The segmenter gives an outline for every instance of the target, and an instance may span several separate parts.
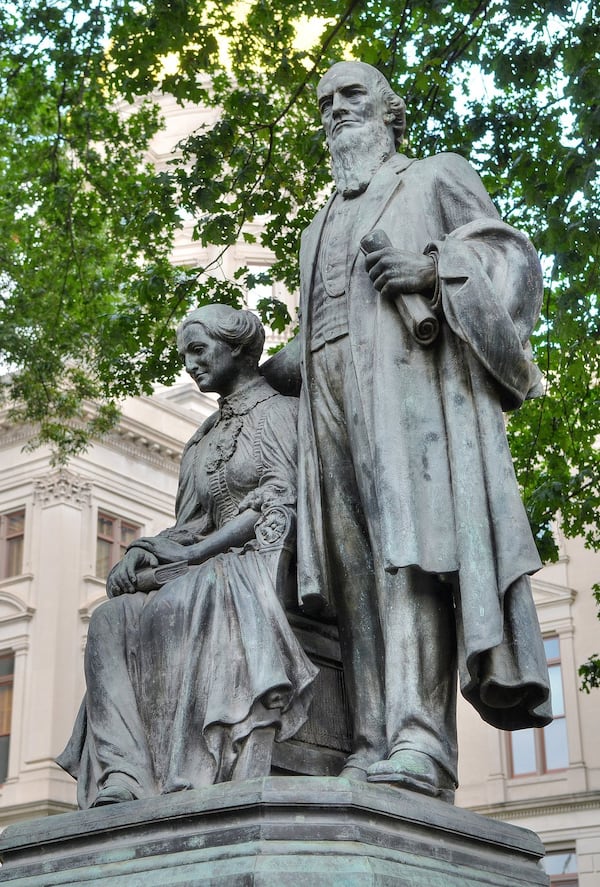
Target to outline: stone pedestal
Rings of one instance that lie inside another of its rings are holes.
[[[482,817],[411,792],[324,777],[270,777],[64,815],[9,826],[0,839],[0,882],[22,887],[49,887],[68,884],[90,887],[164,887],[168,885],[215,887],[282,887],[301,884],[316,887],[524,887],[549,883],[538,863],[544,851],[538,837],[531,832]]]

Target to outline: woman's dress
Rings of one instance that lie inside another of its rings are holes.
[[[296,488],[296,399],[280,396],[263,379],[221,401],[219,411],[208,419],[191,440],[183,453],[177,502],[177,524],[164,534],[186,545],[197,542],[250,506],[260,512],[253,540],[243,547],[217,556],[152,592],[122,595],[102,604],[91,617],[86,654],[87,693],[70,741],[57,762],[77,778],[79,807],[89,807],[106,783],[122,785],[139,798],[230,780],[247,736],[261,727],[272,727],[279,742],[293,735],[306,720],[316,669],[307,658],[291,630],[278,597],[278,575],[293,545]]]

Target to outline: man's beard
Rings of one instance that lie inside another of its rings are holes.
[[[352,126],[342,127],[336,135],[328,141],[331,155],[332,174],[338,191],[345,197],[352,197],[362,193],[366,189],[374,175],[381,166],[394,152],[393,142],[390,136],[390,128],[380,119],[374,119],[360,126]]]

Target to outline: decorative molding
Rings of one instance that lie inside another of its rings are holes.
[[[118,426],[112,431],[98,438],[91,439],[90,443],[95,446],[103,445],[137,459],[141,458],[145,461],[177,475],[184,443],[161,435],[157,438],[153,429],[141,423],[132,423],[125,417],[121,416]],[[0,450],[20,443],[26,446],[36,433],[35,426],[27,425],[2,423],[0,414]],[[165,398],[160,400],[160,405],[175,413],[179,412]],[[60,469],[51,476],[73,474],[66,469]],[[197,424],[201,424],[203,417],[199,414]],[[58,501],[70,501],[63,499],[58,499]],[[148,399],[157,402],[152,397]],[[43,504],[52,504],[44,501]]]
[[[555,795],[545,798],[530,798],[520,801],[512,801],[491,805],[485,805],[468,807],[472,811],[496,819],[514,819],[527,818],[538,815],[553,815],[572,814],[577,811],[593,810],[600,809],[600,791],[582,793],[578,792],[559,796]]]
[[[178,474],[181,454],[172,448],[161,444],[133,431],[124,428],[120,428],[101,438],[98,443],[137,459],[140,458],[144,461],[174,474]]]
[[[19,597],[4,590],[0,590],[0,624],[4,624],[21,620],[30,621],[35,612],[35,608],[29,606]]]
[[[41,503],[42,507],[48,507],[59,503],[72,505],[79,508],[91,505],[92,482],[65,468],[60,468],[34,481],[34,501]]]
[[[558,604],[572,604],[577,596],[576,590],[565,586],[539,580],[534,577],[532,580],[532,589],[537,609]]]
[[[9,423],[5,418],[0,420],[0,448],[7,448],[19,443],[28,443],[34,437],[36,430],[34,426],[30,424],[15,424]]]
[[[0,791],[0,797],[2,804],[0,811],[0,833],[8,826],[20,821],[26,821],[46,817],[57,814],[74,812],[78,809],[76,803],[70,803],[62,801],[48,800],[43,800],[24,803],[12,803],[4,799],[5,792]],[[70,778],[65,773],[65,778],[60,781],[67,783]],[[17,780],[7,780],[6,785],[12,783],[17,784]]]

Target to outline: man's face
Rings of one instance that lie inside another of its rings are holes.
[[[386,110],[378,89],[374,85],[373,80],[368,71],[351,63],[339,63],[324,75],[318,86],[317,95],[321,117],[329,145],[332,149],[340,135],[354,128],[359,128],[375,120],[383,121]]]

